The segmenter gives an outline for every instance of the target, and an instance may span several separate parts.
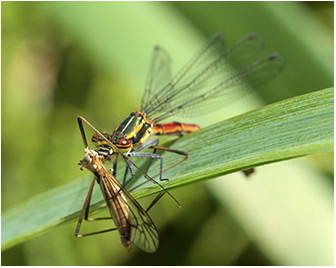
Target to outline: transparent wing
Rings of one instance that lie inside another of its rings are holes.
[[[225,50],[223,44],[221,34],[216,34],[209,40],[180,72],[164,87],[156,91],[156,93],[146,97],[146,104],[142,105],[143,109],[147,114],[149,118],[154,118],[158,121],[175,114],[179,114],[185,116],[194,116],[205,112],[205,110],[214,110],[224,104],[231,102],[235,99],[244,95],[248,92],[263,85],[275,77],[280,72],[284,65],[283,57],[279,54],[273,54],[261,60],[263,48],[263,41],[257,34],[251,34],[240,40],[230,48]]]
[[[150,253],[154,252],[158,249],[159,243],[159,237],[158,232],[155,225],[145,210],[141,206],[131,195],[128,191],[122,190],[127,200],[127,203],[129,207],[129,213],[131,229],[131,241],[138,247],[144,251]]]
[[[222,50],[223,44],[223,38],[221,34],[215,34],[191,59],[180,71],[179,73],[175,75],[173,79],[168,81],[159,88],[153,89],[153,85],[149,85],[151,86],[146,88],[142,101],[141,111],[147,111],[152,107],[156,105],[158,100],[167,99],[169,95],[173,93],[172,91],[180,84],[185,84],[189,80],[193,78],[199,71],[204,66],[214,60],[213,55],[219,54],[215,52]],[[162,48],[156,47],[155,51],[152,62],[160,63],[160,61],[155,61],[155,57],[163,54],[167,55]],[[155,72],[154,68],[150,68],[149,77],[155,76],[151,73]],[[152,63],[151,66],[156,66],[156,69],[160,69],[158,66]],[[148,79],[149,81],[152,79]]]
[[[171,79],[171,60],[167,52],[158,46],[156,46],[153,52],[152,59],[148,74],[147,80],[143,97],[142,96],[141,107],[145,106],[148,102],[150,97],[154,95],[159,89],[168,84]]]
[[[159,243],[159,236],[155,225],[147,213],[124,187],[118,195],[122,194],[122,198],[117,199],[114,195],[116,194],[121,187],[121,185],[103,165],[102,167],[110,175],[104,176],[104,180],[99,184],[104,183],[109,191],[108,196],[109,207],[118,207],[119,211],[117,216],[112,216],[121,236],[122,243],[127,245],[131,242],[144,251],[151,253],[157,250]],[[112,210],[111,215],[114,214]]]
[[[163,111],[164,112],[155,119],[157,120],[162,120],[174,114],[178,114],[186,116],[193,116],[201,114],[206,111],[210,111],[228,104],[233,101],[238,99],[250,92],[263,85],[275,77],[280,72],[284,65],[284,59],[279,53],[274,53],[254,63],[238,72],[232,71],[231,76],[221,79],[215,76],[211,79],[197,86],[204,88],[201,94],[197,96],[187,96],[169,110]],[[213,80],[218,80],[213,84]]]

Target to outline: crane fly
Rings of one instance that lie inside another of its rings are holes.
[[[159,122],[173,115],[190,116],[198,115],[208,111],[213,111],[247,94],[246,93],[262,86],[277,76],[284,66],[284,60],[281,54],[273,53],[267,56],[262,56],[263,48],[263,40],[256,34],[250,34],[240,40],[227,50],[224,46],[222,34],[216,33],[175,76],[171,77],[170,65],[171,59],[161,47],[155,47],[143,96],[140,110],[132,112],[115,130],[112,134],[103,132],[104,137],[95,133],[91,139],[98,147],[98,153],[108,159],[114,154],[114,175],[116,175],[117,163],[117,157],[121,152],[128,157],[145,157],[150,159],[147,168],[146,173],[153,159],[160,159],[160,165],[159,178],[162,182],[163,164],[163,159],[155,150],[161,150],[176,153],[185,157],[171,166],[173,166],[187,159],[189,153],[158,146],[160,139],[148,140],[151,135],[183,135],[201,129],[196,125],[179,122],[165,123],[160,124]],[[128,161],[125,172],[122,186],[125,187],[135,175],[134,170]],[[153,153],[144,153],[143,151],[149,148],[153,149]],[[128,168],[132,176],[126,181]],[[244,174],[249,175],[254,169],[248,169]],[[111,148],[110,143],[116,145]]]
[[[133,243],[139,248],[146,252],[151,253],[157,250],[159,243],[158,232],[153,222],[147,212],[162,196],[165,192],[160,192],[145,211],[141,206],[132,196],[120,183],[107,168],[103,162],[104,156],[100,155],[95,151],[89,149],[83,130],[82,121],[78,120],[80,123],[80,128],[82,135],[85,148],[85,157],[78,163],[83,167],[94,173],[94,177],[90,187],[82,209],[80,214],[75,233],[75,237],[83,237],[107,232],[117,230],[119,233],[122,246],[128,251],[131,249],[131,243]],[[105,202],[112,218],[100,218],[92,219],[88,218],[89,214],[89,208],[92,194],[95,182],[99,184]],[[116,228],[109,229],[91,233],[79,234],[83,218],[88,221],[111,219],[114,221]]]

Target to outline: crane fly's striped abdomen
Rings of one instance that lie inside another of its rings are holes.
[[[104,175],[105,176],[98,178],[97,176],[97,181],[99,184],[104,197],[105,202],[109,210],[111,216],[118,230],[120,237],[121,243],[126,250],[129,251],[131,246],[132,232],[131,226],[130,222],[131,222],[129,211],[129,207],[125,198],[122,190],[116,195],[121,187],[120,183],[113,177]]]

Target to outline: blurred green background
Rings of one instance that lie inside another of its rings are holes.
[[[229,46],[249,32],[258,32],[265,40],[267,53],[278,51],[285,56],[287,65],[282,75],[256,94],[221,111],[190,120],[204,126],[269,103],[332,86],[334,70],[333,37],[333,2],[91,2],[1,2],[2,26],[2,181],[2,211],[26,201],[30,197],[84,176],[78,169],[77,162],[83,155],[83,147],[76,121],[76,115],[83,115],[100,130],[111,131],[132,111],[139,108],[153,46],[158,44],[166,48],[172,57],[174,72],[217,30],[223,33]],[[260,167],[252,178],[247,180],[239,173],[201,183],[193,184],[171,191],[183,206],[179,209],[168,197],[159,202],[150,213],[159,230],[161,248],[154,254],[145,254],[134,247],[130,253],[124,252],[116,232],[80,239],[74,238],[75,221],[64,224],[40,236],[2,252],[2,265],[333,265],[333,155],[324,154]]]

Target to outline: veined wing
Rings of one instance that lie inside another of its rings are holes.
[[[158,232],[154,223],[148,214],[141,206],[131,195],[128,191],[123,191],[124,195],[128,200],[130,221],[131,227],[131,241],[138,247],[144,251],[150,253],[154,252],[158,249],[159,243],[159,237]]]
[[[198,92],[201,94],[191,96],[187,95],[185,99],[182,99],[171,108],[163,112],[154,118],[157,120],[162,120],[174,114],[178,114],[186,116],[193,116],[202,114],[206,111],[214,110],[228,104],[233,101],[238,99],[257,88],[262,86],[269,81],[277,76],[284,66],[284,60],[281,54],[278,53],[274,53],[260,60],[259,60],[243,69],[238,72],[232,72],[231,76],[225,77],[223,81],[214,76],[210,79],[199,84],[196,82],[191,86],[192,88],[200,87],[204,90]],[[213,84],[213,80],[218,80]]]
[[[224,45],[223,42],[223,36],[218,33],[213,36],[172,79],[167,80],[166,83],[147,83],[144,94],[142,98],[141,111],[148,111],[153,105],[157,104],[157,100],[167,99],[167,95],[179,85],[184,83],[194,77],[198,73],[200,69],[214,60],[213,56],[217,55],[217,52],[223,50]],[[166,69],[166,73],[171,72],[170,69],[171,60],[166,51],[158,46],[154,48],[154,54],[153,52],[151,67],[148,74],[148,81],[154,81],[158,80],[155,74],[161,70]],[[169,63],[161,66],[160,63]]]
[[[171,59],[166,51],[158,46],[155,46],[153,52],[152,59],[148,73],[147,78],[146,84],[144,92],[141,103],[141,107],[145,107],[148,103],[149,99],[160,89],[164,86],[168,84],[171,79]]]
[[[276,53],[260,60],[263,49],[263,43],[261,38],[255,34],[251,34],[240,40],[230,48],[225,50],[221,39],[221,35],[217,34],[208,41],[205,45],[177,75],[164,87],[159,90],[147,101],[147,105],[142,107],[150,119],[154,117],[157,121],[175,114],[187,116],[193,116],[202,113],[206,110],[213,110],[247,93],[246,89],[250,91],[255,88],[259,87],[271,80],[280,72],[284,65],[283,57]]]
[[[121,188],[121,184],[114,177],[110,172],[108,172],[109,176],[105,176],[104,180],[100,182],[100,185],[104,184],[104,187],[110,190],[109,197],[107,197],[107,205],[110,210],[113,219],[120,234],[121,241],[125,248],[129,250],[130,242],[134,243],[138,247],[144,251],[150,253],[154,252],[157,250],[159,243],[159,238],[157,230],[153,222],[148,214],[126,189],[120,191],[116,197],[115,194]]]

